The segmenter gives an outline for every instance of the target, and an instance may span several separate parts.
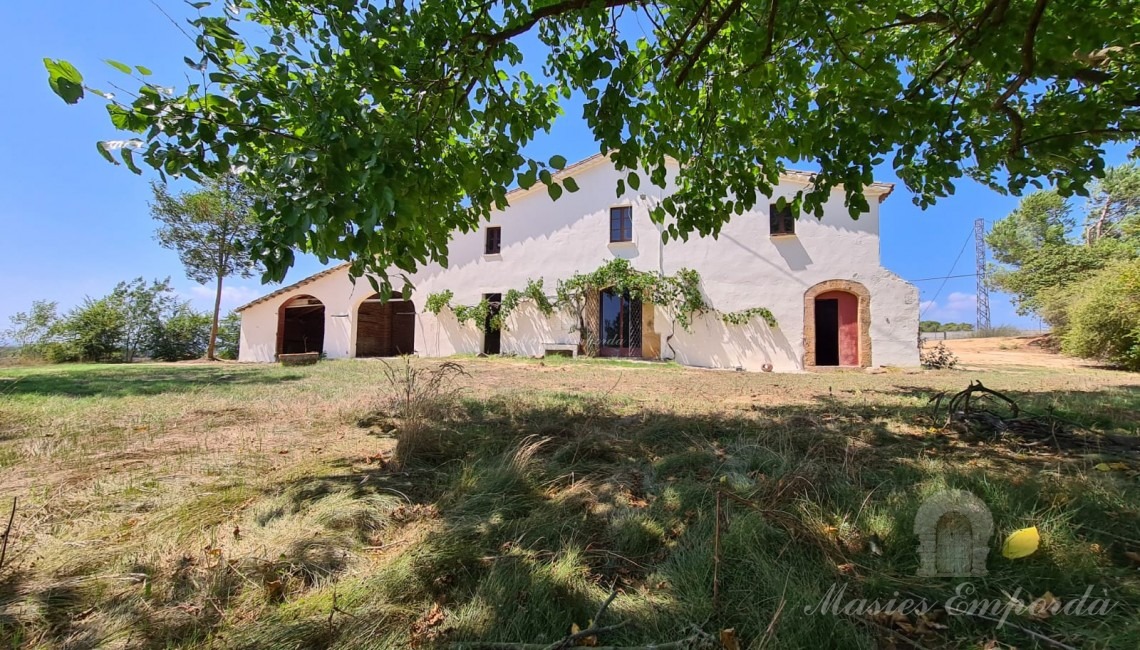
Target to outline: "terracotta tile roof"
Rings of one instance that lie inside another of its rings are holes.
[[[345,262],[321,271],[292,284],[280,288],[270,293],[258,298],[235,309],[236,312],[241,312],[251,307],[311,283],[316,280],[330,275],[340,270],[349,266],[349,263]]]

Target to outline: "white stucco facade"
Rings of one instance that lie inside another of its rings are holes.
[[[433,263],[412,275],[416,355],[437,357],[482,351],[484,334],[473,323],[460,324],[446,309],[437,316],[423,309],[428,295],[448,289],[454,293],[453,304],[475,305],[486,295],[524,288],[528,280],[542,278],[551,295],[557,281],[580,272],[590,272],[614,257],[627,258],[635,269],[671,274],[684,267],[699,271],[706,302],[722,313],[762,306],[770,309],[779,324],[772,329],[759,317],[744,325],[729,325],[713,313],[698,316],[689,331],[673,326],[661,308],[654,311],[648,337],[658,337],[656,358],[674,358],[681,364],[700,367],[795,372],[814,362],[805,359],[805,293],[818,284],[838,279],[863,286],[869,295],[869,321],[858,324],[870,336],[859,365],[917,366],[918,290],[880,265],[879,208],[891,186],[877,185],[868,188],[870,211],[852,220],[838,191],[826,205],[823,219],[801,215],[791,236],[771,236],[769,230],[769,202],[762,197],[752,212],[733,217],[716,238],[691,236],[688,241],[662,242],[658,227],[649,219],[649,210],[672,190],[650,187],[615,198],[616,181],[623,176],[603,157],[594,157],[565,170],[581,188],[552,202],[542,185],[509,194],[510,207],[496,213],[484,227],[501,227],[501,254],[484,255],[484,229],[453,236],[447,269]],[[268,295],[242,308],[240,361],[272,362],[279,350],[278,324],[281,307],[296,296],[314,297],[324,305],[323,351],[328,358],[356,357],[357,309],[373,293],[366,279],[353,283],[342,265]],[[534,356],[543,354],[548,344],[578,344],[577,314],[558,312],[548,319],[526,301],[508,316],[501,338],[502,353]],[[630,205],[633,217],[633,241],[610,244],[610,208]],[[771,201],[780,196],[791,197],[809,181],[804,174],[784,177]]]

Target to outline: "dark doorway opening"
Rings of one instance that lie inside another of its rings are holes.
[[[815,299],[815,350],[816,354],[815,365],[820,366],[839,366],[839,301],[835,299]]]
[[[310,296],[297,296],[284,303],[279,310],[277,354],[292,354],[323,351],[323,341],[325,325],[325,311],[323,303],[319,300]]]
[[[501,302],[502,298],[501,294],[496,293],[494,294],[485,294],[484,297],[489,303],[489,308],[484,325],[484,339],[483,352],[488,355],[497,355],[501,353],[501,324],[499,319],[499,315],[501,311]]]
[[[356,357],[385,357],[415,354],[415,319],[416,309],[413,301],[402,299],[402,294],[397,293],[387,302],[382,302],[380,294],[374,294],[359,305],[357,315]]]
[[[628,293],[619,294],[611,290],[605,290],[600,293],[600,337],[599,356],[641,357],[642,353],[641,347],[642,337],[642,305],[640,300],[632,298]]]

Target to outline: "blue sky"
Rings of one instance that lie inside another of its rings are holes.
[[[56,300],[65,311],[87,295],[102,296],[119,281],[139,276],[150,278],[170,276],[177,290],[204,311],[212,307],[212,290],[187,280],[175,253],[159,247],[153,238],[154,225],[148,211],[150,175],[137,176],[100,158],[94,142],[116,137],[100,100],[88,98],[76,106],[67,106],[49,90],[43,57],[66,59],[76,65],[91,85],[105,89],[121,76],[101,61],[108,58],[151,68],[162,83],[184,83],[183,56],[192,53],[192,45],[149,0],[38,0],[34,2],[0,2],[0,84],[5,100],[0,105],[0,220],[0,272],[5,300],[0,305],[0,330],[7,328],[9,315],[26,309],[34,299]],[[955,195],[924,211],[911,204],[909,192],[901,184],[882,207],[881,244],[883,265],[909,280],[973,273],[973,242],[952,267],[977,218],[998,220],[1016,206],[1017,198],[1000,195],[971,181],[961,181]],[[925,308],[923,318],[973,322],[976,301],[974,278],[949,279],[936,297],[942,281],[917,281]],[[570,106],[550,135],[539,138],[528,151],[542,160],[558,152],[572,161],[597,152],[575,106]],[[233,307],[270,290],[256,280],[232,279],[224,297],[224,307]],[[1036,326],[1036,319],[1018,317],[1006,296],[991,295],[992,323]],[[323,268],[314,258],[300,258],[286,280],[292,282]],[[181,0],[154,0],[176,18],[187,17],[189,10]],[[1124,147],[1110,150],[1109,164],[1124,162],[1127,151]],[[888,165],[875,174],[880,181],[899,182]]]

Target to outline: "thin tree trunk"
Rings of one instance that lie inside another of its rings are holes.
[[[223,276],[219,273],[217,279],[215,301],[207,352],[206,356],[208,360],[216,360],[215,350],[219,324],[219,318],[223,284]]]

